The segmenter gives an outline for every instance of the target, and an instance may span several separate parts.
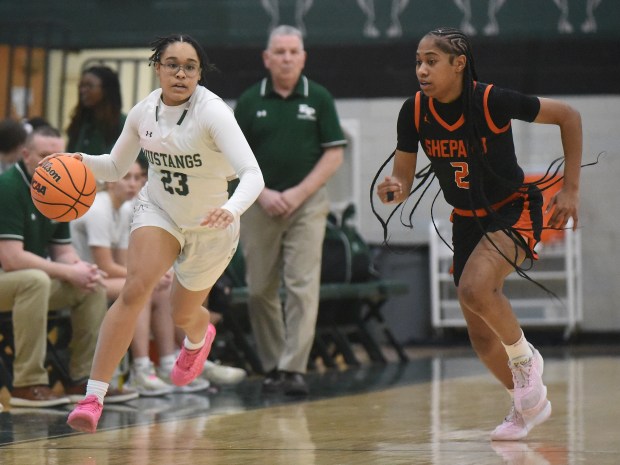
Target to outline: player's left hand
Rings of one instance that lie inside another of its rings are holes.
[[[234,218],[231,212],[225,209],[221,208],[215,208],[210,210],[200,224],[207,227],[215,229],[224,229],[233,222]]]
[[[39,166],[42,165],[49,160],[49,159],[54,158],[61,156],[66,156],[78,159],[79,161],[83,161],[83,158],[81,153],[53,153],[43,158],[38,164]]]
[[[563,189],[551,198],[545,213],[552,212],[551,216],[547,225],[554,228],[564,228],[571,217],[573,221],[572,229],[576,230],[578,223],[578,208],[579,204],[578,197],[578,193]]]

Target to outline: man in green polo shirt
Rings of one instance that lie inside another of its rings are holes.
[[[249,291],[249,313],[259,357],[267,374],[263,382],[264,391],[282,391],[288,395],[306,395],[309,391],[304,377],[314,337],[318,311],[322,246],[329,207],[325,184],[342,163],[345,140],[331,94],[323,87],[302,75],[306,57],[301,31],[290,26],[279,26],[271,32],[262,60],[270,75],[245,91],[237,101],[235,115],[261,167],[266,186],[255,204],[241,216],[241,242],[247,269],[247,283]],[[278,291],[282,281],[286,289],[286,300],[282,309]]]
[[[57,130],[49,126],[42,126],[35,129],[28,135],[19,162],[0,175],[0,273],[0,312],[12,312],[15,353],[13,368],[13,386],[10,403],[15,407],[48,407],[69,403],[74,395],[79,396],[85,394],[84,383],[89,374],[99,328],[107,309],[105,290],[101,286],[101,276],[95,266],[80,260],[71,243],[69,224],[52,221],[43,216],[35,207],[30,196],[30,180],[40,160],[51,153],[64,151],[64,141]],[[70,366],[70,374],[75,383],[65,387],[67,396],[59,396],[50,390],[48,374],[44,366],[47,346],[47,310],[70,308],[72,331]]]

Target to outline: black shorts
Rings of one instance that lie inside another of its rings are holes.
[[[504,230],[514,239],[516,244],[524,249],[529,258],[536,260],[537,256],[534,247],[540,240],[543,224],[543,197],[539,189],[532,185],[527,193],[497,209],[496,214],[479,217],[463,216],[456,213],[452,214],[453,228],[453,246],[454,250],[453,265],[453,279],[457,286],[466,263],[474,249],[486,233]]]

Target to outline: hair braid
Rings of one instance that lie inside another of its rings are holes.
[[[474,216],[485,236],[491,244],[516,271],[521,276],[557,298],[556,294],[538,282],[528,276],[525,268],[517,263],[518,247],[526,247],[520,233],[521,229],[517,230],[506,220],[501,217],[492,207],[485,193],[484,182],[486,173],[500,182],[514,192],[527,188],[533,184],[537,186],[542,184],[545,188],[549,188],[550,177],[546,175],[532,183],[526,185],[521,179],[517,181],[506,179],[496,174],[484,154],[482,143],[482,135],[476,124],[474,101],[475,82],[478,79],[470,42],[467,36],[459,30],[454,28],[439,28],[428,33],[427,36],[435,37],[436,46],[449,55],[451,61],[457,56],[464,55],[466,59],[465,68],[463,74],[463,93],[462,102],[467,138],[466,143],[470,173],[470,187],[467,191]],[[503,231],[515,242],[515,252],[512,258],[503,253],[484,230],[480,219],[476,214],[474,196],[482,205],[487,214],[504,224]],[[530,258],[530,264],[527,269],[531,268],[532,263]]]

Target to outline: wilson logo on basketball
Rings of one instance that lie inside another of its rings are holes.
[[[50,176],[54,181],[59,182],[61,181],[61,175],[55,171],[53,167],[51,162],[47,161],[49,162],[46,162],[41,166],[43,170],[45,170]]]

